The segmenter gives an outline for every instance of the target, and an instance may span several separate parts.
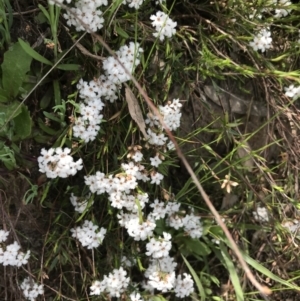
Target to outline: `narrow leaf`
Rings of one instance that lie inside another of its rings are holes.
[[[48,20],[50,23],[50,16],[48,12],[43,6],[39,4],[38,6],[43,13],[44,15]]]
[[[193,277],[198,289],[200,295],[201,301],[205,301],[206,300],[206,296],[204,288],[197,274],[193,268],[189,263],[185,257],[181,254],[185,263]]]
[[[239,276],[237,275],[236,268],[233,263],[224,245],[220,243],[221,255],[222,256],[224,265],[226,266],[230,276],[231,280],[232,283],[235,290],[236,296],[236,300],[239,301],[244,301],[244,296],[242,288],[239,280]]]
[[[21,39],[19,38],[18,40],[21,46],[28,55],[29,55],[36,60],[47,65],[53,66],[52,65],[54,64],[47,59],[42,56],[32,48],[31,49],[30,45],[25,42]]]

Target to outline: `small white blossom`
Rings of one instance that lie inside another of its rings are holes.
[[[182,275],[178,275],[175,282],[174,291],[176,295],[176,297],[182,298],[187,297],[193,292],[194,292],[194,282],[192,279],[191,275],[190,275],[186,273],[183,274],[184,278],[182,280]]]
[[[43,148],[41,151],[41,156],[38,157],[39,169],[40,172],[45,173],[48,178],[56,178],[58,177],[65,178],[71,175],[76,175],[77,171],[82,169],[83,167],[82,163],[82,159],[77,160],[79,161],[74,162],[73,157],[68,154],[72,151],[68,148],[61,149],[63,148],[57,147],[59,148],[52,148],[48,151]]]
[[[143,155],[140,151],[136,151],[132,157],[132,158],[135,162],[139,162],[142,161],[143,157]]]
[[[254,215],[255,220],[262,222],[268,222],[269,220],[268,212],[266,208],[264,207],[258,207],[257,206],[256,211],[253,212],[253,217]]]
[[[100,228],[100,231],[98,231],[98,226],[93,224],[92,221],[85,220],[83,225],[80,227],[72,228],[71,231],[73,233],[72,236],[73,237],[78,239],[84,247],[87,247],[88,249],[97,248],[103,241],[105,237],[105,235],[107,231],[105,228]]]
[[[76,196],[72,193],[70,199],[71,202],[74,207],[75,207],[74,210],[80,213],[83,213],[87,207],[88,203],[88,199],[90,198],[90,194],[88,197],[89,198],[84,200],[80,200],[80,198]],[[93,205],[93,202],[92,203]]]
[[[166,37],[171,38],[174,34],[175,36],[176,31],[175,27],[177,26],[177,22],[172,21],[169,17],[168,15],[161,11],[157,11],[156,15],[151,15],[150,18],[152,21],[152,26],[155,27],[156,33],[152,33],[154,37],[159,37],[159,38],[162,42]]]
[[[152,237],[148,243],[146,245],[147,252],[145,254],[148,256],[152,256],[152,258],[159,258],[166,257],[168,256],[172,246],[171,239],[171,234],[164,232],[163,233],[163,237],[164,238],[160,237],[157,239]]]
[[[39,285],[32,280],[34,279],[29,279],[29,277],[28,277],[24,279],[20,286],[26,299],[30,300],[31,301],[35,301],[38,296],[44,294],[44,289],[42,284],[40,285]]]
[[[145,300],[141,297],[140,293],[136,292],[132,293],[130,295],[130,300],[133,301],[141,301]]]
[[[159,185],[163,179],[164,177],[161,173],[157,172],[152,172],[150,176],[151,176],[151,182],[149,183]]]
[[[9,234],[9,232],[4,230],[0,230],[0,243],[3,242],[5,242],[6,241]]]
[[[270,28],[265,28],[261,30],[260,30],[256,36],[255,36],[253,41],[249,43],[251,44],[250,45],[255,51],[260,50],[263,52],[265,52],[265,50],[270,48],[271,46],[272,41],[271,32],[269,29]]]
[[[159,157],[158,155],[154,156],[156,157],[150,158],[150,162],[151,162],[150,164],[155,167],[158,167],[162,162]]]
[[[121,295],[127,288],[129,284],[130,278],[126,277],[127,273],[121,266],[119,269],[114,269],[112,273],[111,273],[107,276],[105,275],[103,280],[101,281],[95,281],[91,287],[90,286],[91,291],[90,295],[99,295],[103,292],[107,292],[108,293],[110,297],[115,297],[119,298]]]

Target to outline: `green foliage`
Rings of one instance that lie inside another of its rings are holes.
[[[2,102],[12,100],[20,93],[20,90],[28,72],[29,72],[31,63],[31,58],[24,50],[20,43],[14,43],[4,54],[4,60],[1,66],[2,72],[2,88],[0,91]]]
[[[11,41],[10,31],[12,26],[13,20],[12,11],[12,7],[9,0],[1,0],[0,3],[0,32],[2,37],[0,41],[0,49],[3,49],[5,45],[10,45]]]

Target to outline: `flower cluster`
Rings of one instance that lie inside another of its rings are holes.
[[[54,5],[61,6],[59,5],[63,4],[64,0],[52,0],[48,0],[48,2],[50,5]],[[67,2],[65,3],[69,3],[72,1],[70,0],[65,0]]]
[[[264,207],[258,207],[257,206],[256,211],[253,212],[253,215],[255,219],[256,220],[260,222],[268,222],[269,220],[268,212],[266,208]]]
[[[136,292],[133,293],[131,293],[130,296],[130,300],[133,301],[143,301],[143,297],[142,299],[140,293]]]
[[[95,32],[103,27],[104,20],[102,16],[102,12],[99,8],[100,6],[108,4],[107,0],[100,0],[92,1],[80,0],[75,3],[75,7],[70,8],[63,16],[67,21],[68,26],[75,26],[76,30],[79,31]]]
[[[182,275],[178,275],[175,282],[174,291],[177,297],[182,298],[189,296],[194,290],[194,286],[193,288],[194,283],[192,279],[191,275],[187,274],[188,273],[183,273],[184,278],[182,280]]]
[[[81,116],[75,119],[73,127],[73,136],[79,138],[87,142],[94,141],[100,129],[100,125],[103,119],[103,115],[101,113],[105,104],[103,101],[106,100],[113,102],[117,99],[117,92],[121,89],[121,84],[129,80],[131,75],[126,72],[133,72],[136,66],[140,64],[139,56],[144,51],[140,48],[138,43],[129,42],[129,45],[124,45],[115,53],[117,57],[110,56],[103,61],[103,66],[104,74],[88,82],[81,79],[77,85],[79,91],[79,95],[83,100],[79,107],[79,113]],[[128,70],[124,71],[123,65]]]
[[[124,4],[126,4],[127,3],[130,8],[132,8],[139,9],[142,4],[143,4],[144,0],[124,0],[123,3]]]
[[[181,109],[182,105],[179,100],[180,99],[173,99],[172,103],[170,101],[164,106],[159,106],[159,109],[162,115],[163,115],[163,119],[165,124],[170,131],[174,131],[178,129],[180,125],[180,120],[182,115],[181,113]]]
[[[147,251],[145,254],[148,256],[152,256],[152,258],[159,258],[166,257],[168,256],[172,246],[171,239],[171,234],[164,232],[163,233],[163,238],[159,237],[158,239],[152,237],[149,242],[146,246]]]
[[[250,45],[255,51],[260,50],[263,52],[265,52],[265,50],[270,48],[271,46],[272,41],[271,32],[269,28],[265,28],[261,30],[260,30],[256,36],[255,36],[253,41],[249,43],[251,44]]]
[[[99,98],[95,98],[91,99],[86,98],[85,103],[81,103],[79,107],[79,112],[78,112],[81,116],[77,118],[74,122],[73,129],[73,136],[81,139],[85,142],[93,141],[96,137],[100,129],[100,124],[102,121],[103,117],[100,113],[104,106],[103,102]]]
[[[277,6],[275,9],[275,13],[274,17],[277,18],[282,18],[287,16],[287,15],[293,10],[286,7],[289,6],[292,4],[291,1],[287,0],[278,0]],[[277,2],[276,0],[275,1]]]
[[[25,253],[24,254],[21,250],[20,252],[21,247],[16,241],[13,243],[5,246],[3,243],[3,247],[4,248],[0,247],[0,263],[4,266],[15,266],[19,267],[23,265],[28,263],[28,260],[30,256],[30,252],[29,250]],[[7,239],[9,234],[9,232],[4,230],[0,230],[0,242],[4,243]]]
[[[143,50],[138,43],[129,42],[129,46],[125,45],[120,48],[116,53],[116,57],[109,57],[103,61],[103,68],[108,79],[109,80],[118,85],[127,81],[130,80],[130,75],[124,70],[124,66],[128,72],[133,72],[136,66],[140,65],[140,61],[139,57]]]
[[[177,297],[182,298],[189,296],[194,290],[194,283],[190,275],[183,273],[184,278],[182,280],[182,275],[175,276],[175,269],[177,264],[171,257],[167,256],[159,259],[152,259],[150,264],[146,271],[145,270],[145,275],[149,280],[143,285],[145,289],[152,291],[156,289],[160,291],[165,292],[169,291],[173,289]]]
[[[182,105],[178,99],[173,99],[173,102],[169,101],[165,106],[159,106],[159,110],[164,122],[166,126],[169,130],[174,131],[178,129],[180,125],[181,113],[181,109]],[[149,137],[148,143],[152,145],[162,146],[166,145],[168,139],[166,135],[162,132],[164,129],[160,123],[158,116],[148,112],[145,122],[149,127],[147,130]],[[170,147],[172,148],[175,146],[171,145]]]
[[[182,227],[186,234],[192,237],[193,238],[199,238],[202,236],[203,232],[203,225],[202,225],[200,217],[194,215],[193,211],[189,214],[183,214],[183,212],[180,212],[180,203],[174,202],[169,202],[166,207],[166,213],[168,216],[167,220],[167,224],[171,227],[178,229]]]
[[[76,196],[72,193],[70,199],[71,202],[74,207],[75,207],[74,210],[80,213],[83,213],[87,207],[88,203],[88,199],[90,198],[90,194],[87,199],[85,199],[83,200]],[[93,203],[92,201],[91,206]]]
[[[117,297],[119,298],[124,291],[125,291],[128,286],[130,280],[127,276],[126,278],[127,272],[121,267],[118,269],[114,269],[112,273],[111,273],[107,276],[105,275],[103,280],[101,281],[95,281],[91,287],[90,286],[91,291],[90,295],[99,295],[103,292],[107,292],[108,293],[110,297]]]
[[[71,231],[73,233],[72,236],[73,237],[79,240],[83,246],[88,248],[89,249],[96,248],[101,244],[105,237],[105,235],[107,231],[105,228],[100,228],[100,230],[98,233],[98,226],[93,224],[92,221],[85,220],[84,223],[81,227],[72,228]]]
[[[44,147],[41,151],[41,156],[38,157],[39,169],[40,172],[45,173],[48,178],[54,178],[58,177],[65,178],[71,175],[76,175],[77,171],[83,168],[82,162],[82,158],[75,162],[74,161],[73,157],[69,155],[72,149],[66,148],[63,149],[59,147],[57,148],[51,148],[47,151]]]
[[[296,87],[294,85],[290,85],[288,88],[284,88],[285,92],[285,95],[289,97],[294,99],[295,100],[299,98],[300,94],[300,86]]]
[[[152,34],[154,35],[153,36],[157,38],[158,36],[161,41],[163,41],[166,37],[171,38],[174,34],[175,36],[176,31],[175,27],[177,26],[177,22],[172,21],[172,20],[168,15],[161,11],[157,11],[156,15],[151,15],[150,18],[152,21],[152,26],[155,27],[156,32]]]
[[[26,299],[33,301],[35,301],[38,296],[44,294],[44,289],[42,284],[40,285],[39,285],[32,280],[34,279],[31,279],[28,277],[24,279],[20,286]]]
[[[254,9],[254,12],[248,16],[252,19],[255,17],[259,19],[263,19],[263,13],[269,14],[273,14],[275,19],[276,17],[277,19],[285,17],[293,10],[287,7],[293,4],[288,0],[266,0],[264,4],[265,6],[258,11],[257,9]]]

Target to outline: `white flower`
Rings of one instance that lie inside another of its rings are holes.
[[[203,232],[203,226],[200,220],[200,217],[197,216],[192,213],[193,214],[186,215],[182,220],[183,226],[186,233],[193,238],[199,238],[202,236]]]
[[[106,281],[101,281],[101,282],[97,280],[98,281],[94,281],[92,286],[90,287],[91,293],[90,291],[90,295],[99,295],[103,292],[105,291],[106,287]]]
[[[5,242],[6,241],[9,234],[9,232],[4,230],[0,230],[0,243],[3,242]]]
[[[133,301],[143,301],[143,297],[142,299],[140,293],[134,292],[135,293],[131,293],[130,296],[130,300]]]
[[[137,9],[139,9],[142,4],[143,4],[144,0],[124,0],[123,3],[124,4],[126,4],[127,1],[129,7]]]
[[[258,207],[257,206],[256,211],[253,212],[253,217],[254,215],[255,220],[262,222],[268,222],[269,220],[268,212],[266,208],[264,207]]]
[[[40,295],[43,295],[44,293],[43,284],[39,285],[33,281],[33,279],[30,280],[28,276],[27,278],[24,279],[20,286],[26,299],[33,301]]]
[[[261,30],[260,30],[256,36],[255,36],[253,41],[251,43],[250,41],[250,45],[255,51],[260,50],[263,52],[265,52],[265,50],[270,48],[272,42],[271,33],[269,29],[270,28],[265,28]]]
[[[286,88],[285,86],[284,90],[286,91],[285,94],[287,96],[291,98],[296,99],[300,96],[300,86],[296,87],[294,85],[290,85],[290,86]]]
[[[178,275],[175,282],[174,291],[176,295],[176,297],[182,298],[187,297],[193,292],[194,292],[194,282],[192,279],[191,275],[185,273],[183,274],[184,278],[185,279],[182,279],[182,275]]]
[[[175,27],[177,26],[177,22],[172,21],[166,13],[159,11],[155,15],[151,15],[150,18],[152,21],[152,26],[155,27],[156,33],[153,33],[153,36],[158,37],[162,41],[163,41],[165,37],[171,38],[174,34],[175,36],[176,31]]]
[[[63,16],[67,21],[68,26],[75,26],[77,31],[82,31],[95,32],[103,27],[104,20],[102,16],[102,11],[98,7],[102,5],[107,5],[107,0],[99,1],[89,1],[87,6],[86,0],[80,0],[76,2],[75,7],[70,8]]]
[[[104,280],[106,284],[106,290],[110,296],[111,297],[120,297],[122,293],[126,290],[129,284],[130,278],[126,277],[127,273],[121,266],[119,269],[114,269],[112,273],[111,272],[108,276],[104,276]]]
[[[159,237],[158,239],[152,238],[150,240],[146,245],[147,252],[145,254],[148,256],[152,256],[152,258],[159,258],[166,257],[168,256],[172,246],[171,239],[171,234],[164,232],[163,233],[163,238]]]
[[[148,268],[147,269],[144,274],[146,278],[150,278],[147,284],[150,288],[159,290],[163,292],[166,292],[174,288],[175,282],[175,273],[174,271],[177,265],[173,258],[172,258],[168,256],[160,259],[152,259]]]
[[[97,248],[103,241],[105,237],[105,235],[107,231],[105,228],[100,228],[100,231],[98,231],[98,226],[93,224],[92,221],[85,220],[83,226],[81,227],[72,228],[70,231],[74,234],[71,236],[78,239],[84,247],[87,247],[88,249]]]
[[[156,157],[150,158],[151,163],[150,164],[155,167],[158,167],[162,162],[159,157],[158,155],[154,156]]]
[[[74,207],[75,207],[74,210],[80,213],[83,213],[87,207],[88,203],[88,199],[90,198],[90,194],[87,199],[83,200],[79,200],[81,199],[79,198],[72,193],[70,199],[71,202]],[[93,200],[92,203],[90,204],[93,204]]]
[[[151,176],[151,182],[149,183],[159,185],[163,179],[164,177],[163,175],[158,172],[152,172],[150,176]]]
[[[151,209],[152,207],[153,209],[154,210],[150,213],[152,218],[153,217],[155,220],[159,219],[164,218],[167,212],[167,210],[164,202],[159,202],[158,198],[157,200],[156,198],[152,204],[150,204]]]
[[[287,16],[292,10],[293,9],[283,8],[283,7],[292,5],[291,1],[285,0],[279,0],[278,3],[278,8],[275,9],[275,18],[281,18]]]
[[[73,158],[69,154],[71,150],[68,148],[63,149],[61,148],[51,148],[48,152],[44,149],[41,150],[41,155],[42,156],[38,157],[39,169],[40,172],[45,173],[48,178],[54,178],[58,177],[65,178],[71,175],[76,175],[77,171],[82,169],[83,167],[82,163],[82,159],[77,160],[79,161],[74,162]]]
[[[134,217],[130,219],[131,220],[125,222],[125,228],[127,228],[128,234],[132,237],[137,241],[142,240],[144,240],[153,235],[153,232],[156,226],[155,222],[153,220],[149,219],[148,219],[144,222],[140,223],[140,219],[137,215],[134,219]]]
[[[135,162],[139,162],[142,161],[143,155],[140,151],[136,151],[132,157],[132,158]]]

